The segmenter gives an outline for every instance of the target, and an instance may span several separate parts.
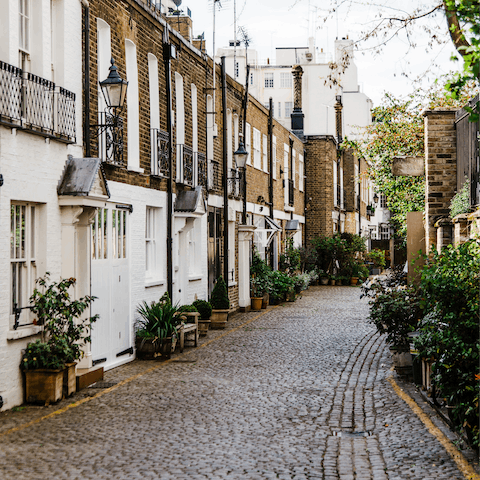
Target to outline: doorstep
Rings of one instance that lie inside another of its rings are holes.
[[[76,386],[78,391],[89,386],[98,381],[103,380],[104,373],[104,369],[101,365],[100,367],[96,367],[81,369],[77,368],[76,373]]]

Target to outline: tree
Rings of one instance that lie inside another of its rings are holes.
[[[374,19],[368,19],[367,26],[361,33],[356,43],[357,48],[361,47],[380,53],[383,47],[394,38],[403,34],[409,49],[416,47],[416,39],[420,30],[429,35],[429,46],[432,47],[434,43],[445,43],[449,38],[458,53],[462,57],[464,64],[462,72],[455,74],[445,86],[454,99],[458,99],[464,86],[469,83],[479,81],[480,59],[480,5],[479,0],[434,0],[415,2],[415,7],[410,11],[406,11],[396,2],[392,0],[386,2],[381,6],[368,1],[365,5],[378,7]],[[331,0],[329,13],[324,20],[330,19],[340,9],[351,9],[357,2],[353,0]],[[422,20],[442,13],[446,20],[443,28],[426,24],[420,24]],[[349,62],[348,55],[344,55],[339,65],[334,65],[335,69],[344,70]],[[477,102],[471,120],[478,120],[480,106]]]
[[[424,123],[423,112],[424,108],[449,107],[461,107],[478,89],[470,84],[465,85],[459,92],[456,99],[447,95],[444,88],[445,82],[438,82],[427,92],[418,90],[409,96],[406,100],[397,98],[391,94],[386,94],[380,106],[373,109],[373,123],[366,128],[364,140],[356,141],[345,140],[344,146],[353,148],[358,155],[366,159],[369,166],[368,171],[362,173],[368,175],[375,185],[377,190],[385,195],[387,199],[387,206],[391,213],[391,223],[394,228],[396,237],[406,240],[406,213],[414,211],[423,211],[425,199],[425,177],[393,176],[392,171],[393,158],[397,156],[424,156]]]

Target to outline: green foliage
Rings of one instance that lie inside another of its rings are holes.
[[[301,256],[300,249],[293,247],[293,238],[286,239],[286,246],[285,251],[280,257],[280,270],[281,270],[291,275],[300,270],[301,266]]]
[[[149,304],[145,301],[136,308],[141,317],[136,321],[136,336],[142,338],[156,338],[161,339],[176,335],[176,328],[180,320],[177,315],[178,307],[173,305],[169,302],[161,301]]]
[[[365,129],[364,141],[351,141],[346,139],[343,146],[353,149],[359,157],[365,158],[368,164],[368,170],[361,175],[368,175],[375,185],[377,190],[386,196],[387,206],[391,213],[390,223],[394,228],[395,236],[406,241],[406,216],[408,212],[424,211],[425,205],[425,177],[393,176],[392,171],[393,158],[397,156],[411,156],[424,157],[424,122],[423,111],[427,108],[431,109],[435,108],[462,107],[475,92],[475,88],[468,84],[462,86],[455,98],[448,96],[445,90],[445,78],[426,91],[417,90],[405,99],[396,98],[393,94],[386,93],[380,106],[373,109],[372,114],[375,121]]]
[[[372,262],[375,268],[385,268],[386,264],[385,253],[383,250],[377,249],[373,249],[367,254],[366,259],[368,261]]]
[[[272,271],[271,276],[271,282],[270,289],[269,293],[272,298],[276,300],[281,300],[285,298],[289,293],[293,292],[295,283],[295,277],[290,277],[287,273],[276,270],[278,271]]]
[[[220,310],[228,310],[230,306],[228,295],[227,287],[225,282],[222,276],[220,276],[214,286],[211,297],[210,302],[213,309]]]
[[[270,288],[271,278],[271,274],[272,270],[261,257],[258,252],[256,248],[253,250],[252,263],[250,269],[250,284],[251,296],[257,298],[263,296],[264,293],[268,292]]]
[[[193,302],[193,304],[200,314],[202,320],[207,320],[211,317],[212,311],[212,306],[208,301],[202,300],[197,300]]]
[[[379,289],[378,294],[369,303],[371,308],[369,318],[372,323],[374,323],[378,331],[387,335],[387,341],[399,351],[409,351],[409,344],[408,333],[414,331],[417,327],[420,316],[420,302],[415,288],[411,287],[404,287],[395,289]]]
[[[420,327],[421,334],[414,343],[421,357],[432,359],[432,378],[440,394],[447,399],[448,404],[454,406],[453,419],[458,428],[465,428],[474,445],[479,446],[479,419],[478,406],[480,346],[479,331],[479,307],[480,246],[474,241],[470,241],[457,248],[451,246],[445,247],[439,255],[435,250],[432,258],[428,259],[422,273],[420,285],[422,297],[422,304],[425,314]]]
[[[179,314],[182,313],[187,312],[191,313],[198,312],[197,308],[193,304],[191,305],[185,305],[181,306],[178,308],[178,312]]]
[[[450,206],[450,216],[452,219],[457,215],[470,212],[470,183],[467,178],[461,190],[452,198]]]
[[[75,278],[64,279],[59,282],[51,282],[48,271],[44,277],[39,278],[35,281],[41,288],[35,288],[30,300],[33,306],[32,310],[38,317],[37,323],[44,325],[43,340],[47,340],[52,345],[62,346],[67,345],[69,349],[64,349],[64,360],[68,363],[79,359],[83,356],[82,346],[92,340],[90,336],[92,325],[97,319],[98,315],[91,317],[79,319],[95,298],[89,295],[74,301],[70,296],[69,289],[74,286],[76,282]]]
[[[64,350],[69,347],[66,344],[64,339],[58,346],[51,342],[44,342],[38,339],[34,342],[29,343],[22,357],[21,367],[23,370],[44,369],[63,369],[65,365],[65,359]]]

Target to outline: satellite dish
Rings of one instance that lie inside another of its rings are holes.
[[[178,7],[181,5],[182,1],[183,0],[172,0],[174,4]]]

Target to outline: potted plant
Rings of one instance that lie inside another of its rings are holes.
[[[38,286],[30,297],[31,309],[37,316],[36,323],[44,326],[40,343],[34,342],[35,346],[28,344],[23,358],[21,367],[25,370],[27,401],[38,401],[47,403],[58,400],[58,395],[46,392],[32,391],[33,385],[41,386],[43,381],[36,378],[38,373],[39,377],[46,378],[45,370],[49,369],[50,362],[42,361],[36,368],[38,358],[44,358],[48,354],[52,355],[54,370],[58,370],[61,364],[62,374],[63,395],[68,396],[76,392],[76,363],[83,355],[82,346],[91,341],[90,333],[93,324],[99,316],[80,318],[96,297],[88,296],[73,300],[69,291],[76,283],[76,278],[63,279],[58,282],[51,282],[49,272],[35,281]],[[51,382],[45,382],[46,390],[51,386]]]
[[[149,304],[145,301],[136,309],[140,316],[136,323],[136,336],[135,341],[137,356],[140,358],[154,358],[160,355],[169,358],[171,353],[175,347],[177,336],[177,327],[182,319],[177,315],[178,307],[171,304],[169,300],[163,300]]]
[[[271,281],[271,269],[261,257],[256,247],[253,252],[252,262],[250,270],[251,279],[255,279],[251,283],[251,293],[252,299],[262,298],[261,304],[261,308],[267,308],[269,301],[270,294],[269,290],[270,290],[269,286]],[[260,300],[252,300],[252,308],[254,310],[253,303],[255,303],[257,307]]]
[[[318,269],[318,275],[320,282],[321,285],[328,285],[329,281],[329,276],[324,270],[320,269],[319,271]]]
[[[199,336],[206,336],[211,323],[210,319],[212,311],[212,305],[208,301],[202,300],[196,300],[192,303],[200,314],[200,318],[198,322],[199,324]]]
[[[211,297],[210,302],[212,306],[211,323],[210,325],[212,329],[225,329],[228,317],[230,305],[226,284],[222,276],[220,276],[214,286]]]
[[[264,291],[265,293],[264,284],[261,279],[255,276],[251,276],[250,280],[251,308],[253,310],[261,310],[263,301]]]

